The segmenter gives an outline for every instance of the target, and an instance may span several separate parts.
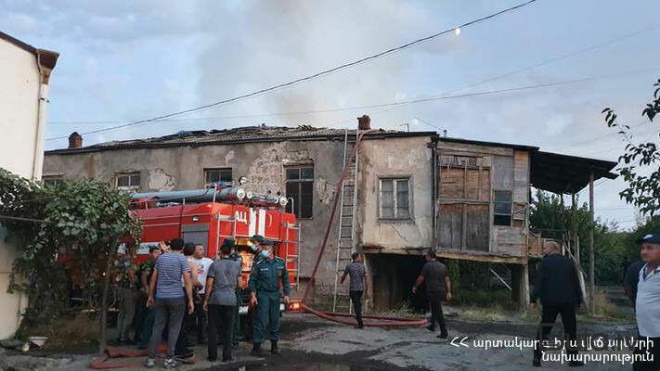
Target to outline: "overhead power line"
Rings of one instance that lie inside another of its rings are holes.
[[[521,8],[537,1],[538,0],[530,0],[517,5],[465,23],[436,33],[381,52],[316,73],[290,81],[252,92],[200,106],[184,110],[166,114],[150,118],[139,120],[122,125],[92,131],[84,134],[104,132],[137,125],[194,112],[252,97],[277,90],[285,87],[289,87],[299,83],[308,81],[342,70],[346,69],[407,49],[416,45],[436,38],[442,35],[452,33],[457,29],[469,27],[504,14]],[[66,138],[67,136],[46,139],[51,140]]]
[[[634,37],[644,32],[660,28],[660,24],[655,26],[646,27],[597,44],[592,45],[537,63],[514,70],[495,76],[480,80],[463,87],[446,91],[443,94],[465,90],[486,83],[491,82],[515,75],[519,73],[528,71],[591,51],[614,44],[621,41]],[[351,107],[345,108],[283,112],[241,115],[215,116],[209,117],[198,117],[171,119],[163,119],[158,121],[171,121],[175,122],[201,120],[230,119],[237,119],[261,117],[284,116],[288,116],[331,112],[358,109],[362,107]],[[53,125],[69,125],[74,124],[79,125],[88,124],[92,125],[107,124],[126,123],[127,120],[98,120],[94,121],[86,120],[75,120],[73,121],[49,121],[48,124]]]
[[[409,100],[378,104],[345,108],[341,108],[317,111],[315,112],[346,111],[344,110],[368,109],[416,104],[428,102],[483,96],[520,91],[574,84],[603,79],[620,77],[643,73],[659,71],[660,67],[646,69],[622,72],[623,73],[601,75],[569,80],[539,84],[524,86],[495,90],[482,91],[462,94],[438,96]],[[114,127],[84,132],[79,134],[92,134],[125,128],[134,124],[134,123]],[[52,140],[67,138],[69,136],[61,136],[45,139]],[[146,121],[144,120],[138,123],[144,123],[157,120],[155,119]]]
[[[616,135],[620,135],[618,131],[613,131],[615,132],[610,132],[606,134],[581,141],[567,143],[566,145],[553,149],[555,151],[564,150],[564,149],[586,144],[592,143],[600,139]],[[650,122],[649,120],[643,120],[643,121],[630,125],[630,128],[633,129]]]

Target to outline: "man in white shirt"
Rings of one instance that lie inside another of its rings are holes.
[[[195,306],[195,321],[197,333],[198,344],[207,344],[207,330],[208,324],[207,315],[203,308],[203,299],[205,295],[205,288],[209,269],[213,262],[210,258],[206,257],[206,250],[204,244],[197,244],[195,250],[192,261],[197,265],[197,281],[202,285],[198,292],[194,302]]]
[[[636,316],[639,332],[639,340],[644,341],[648,340],[647,346],[638,346],[634,353],[639,355],[646,354],[652,356],[654,359],[643,362],[636,361],[632,370],[641,371],[653,370],[656,371],[660,370],[660,234],[648,234],[637,241],[641,246],[641,253],[642,259],[647,263],[640,269],[636,301]]]

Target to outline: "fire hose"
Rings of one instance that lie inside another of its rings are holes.
[[[359,146],[365,134],[376,131],[377,130],[366,130],[361,132],[356,140],[349,159],[345,164],[333,198],[331,213],[325,232],[323,240],[318,253],[310,279],[305,289],[302,300],[302,309],[321,318],[338,323],[354,326],[357,323],[353,320],[342,319],[352,317],[350,314],[315,310],[307,305],[306,303],[310,290],[313,286],[315,279],[328,239],[336,213],[339,199],[343,183],[350,169],[348,164],[354,161]],[[370,327],[395,327],[422,326],[427,324],[427,320],[418,318],[381,316],[373,315],[366,315],[362,318],[373,321],[366,321],[364,325]]]

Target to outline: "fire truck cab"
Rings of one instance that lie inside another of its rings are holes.
[[[136,248],[136,261],[146,260],[151,245],[177,238],[205,246],[208,257],[215,260],[219,253],[219,248],[226,238],[234,238],[236,250],[242,257],[242,279],[247,286],[255,254],[251,253],[249,237],[257,234],[275,242],[275,255],[285,260],[289,275],[292,290],[298,289],[299,283],[298,269],[300,258],[300,231],[294,214],[285,212],[286,198],[269,194],[265,195],[257,195],[226,183],[213,183],[206,189],[183,191],[144,193],[136,193],[132,195],[133,199],[132,211],[142,222],[142,236],[140,245]],[[239,313],[243,316],[248,314],[249,293],[246,288],[240,290],[241,302]],[[300,307],[300,303],[292,302],[288,308],[295,311]],[[281,303],[280,308],[281,312],[288,309]]]

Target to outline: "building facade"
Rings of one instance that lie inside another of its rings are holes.
[[[57,53],[35,48],[0,31],[0,105],[0,130],[2,134],[2,145],[0,145],[0,167],[24,178],[40,179],[42,175],[43,159],[43,138],[47,113],[49,80],[51,72],[55,66],[58,57]],[[6,292],[12,267],[14,248],[6,243],[4,238],[5,232],[0,223],[0,311],[3,315],[0,319],[0,339],[10,337],[16,330],[20,322],[20,315],[27,302],[20,293],[10,294]]]
[[[529,215],[530,193],[535,180],[533,163],[540,151],[535,147],[443,138],[432,132],[408,132],[369,130],[359,146],[355,171],[347,172],[351,188],[342,187],[345,196],[330,227],[329,239],[320,262],[313,289],[315,301],[324,301],[334,297],[337,274],[347,262],[337,253],[344,246],[365,254],[371,290],[368,300],[372,308],[387,309],[405,300],[424,262],[423,254],[431,248],[444,258],[502,263],[511,266],[515,299],[524,304],[528,295],[527,263],[538,251],[538,244],[530,251]],[[245,188],[259,193],[280,192],[293,200],[293,210],[298,217],[302,230],[301,282],[303,287],[310,276],[330,221],[333,203],[346,158],[356,140],[357,130],[326,129],[303,126],[296,128],[256,126],[217,131],[182,132],[165,137],[106,143],[83,148],[73,133],[70,148],[46,152],[44,179],[49,181],[85,177],[105,179],[126,190],[146,192],[203,188],[207,183],[218,180],[237,180],[241,175],[249,178]],[[607,176],[612,164],[589,160],[604,167],[596,176]],[[564,187],[565,181],[549,172],[548,176]],[[343,236],[352,236],[350,245],[343,245]],[[342,234],[341,228],[350,228],[352,233]]]

